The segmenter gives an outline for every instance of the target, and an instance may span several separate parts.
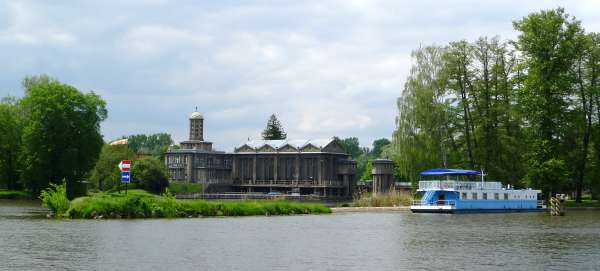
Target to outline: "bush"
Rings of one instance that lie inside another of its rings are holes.
[[[155,193],[162,193],[169,184],[166,173],[165,165],[157,159],[152,157],[148,157],[137,161],[134,161],[132,167],[131,171],[132,177],[132,181],[136,186],[148,191]]]
[[[41,192],[40,197],[42,201],[42,206],[49,208],[56,217],[62,216],[66,213],[70,206],[70,202],[67,196],[66,182],[63,181],[63,183],[59,185],[55,184],[51,184],[51,187],[47,188]]]
[[[202,184],[198,183],[191,183],[175,182],[171,182],[169,185],[169,190],[173,193],[201,193],[203,190]]]

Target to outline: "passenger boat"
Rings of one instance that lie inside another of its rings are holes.
[[[505,187],[499,182],[489,182],[485,181],[483,172],[473,170],[455,169],[431,169],[420,172],[421,177],[435,178],[438,180],[420,180],[417,192],[422,194],[421,200],[415,200],[411,206],[411,211],[415,213],[448,213],[471,212],[508,212],[531,211],[543,211],[546,207],[542,201],[538,200],[538,196],[541,195],[541,191],[532,189],[513,189],[509,185]],[[464,179],[472,178],[481,175],[481,181],[465,181]]]

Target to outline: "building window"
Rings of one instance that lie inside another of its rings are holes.
[[[485,200],[487,200],[487,193],[483,193],[482,195],[482,199]]]
[[[475,191],[475,193],[472,193],[472,199],[477,200],[478,199],[478,195]]]
[[[467,193],[465,192],[463,192],[461,196],[462,199],[467,199]]]
[[[494,193],[494,198],[495,200],[499,200],[499,193]]]
[[[508,193],[504,193],[504,200],[508,200],[509,196],[508,197]]]

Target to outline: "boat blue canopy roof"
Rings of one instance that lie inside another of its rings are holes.
[[[428,169],[420,172],[420,175],[425,176],[431,176],[450,175],[477,175],[482,174],[478,171],[473,170],[457,169],[452,169],[438,168],[436,169]]]

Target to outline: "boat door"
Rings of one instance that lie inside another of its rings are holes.
[[[437,204],[440,205],[444,205],[445,199],[445,195],[444,193],[440,193],[438,196],[438,200]]]

